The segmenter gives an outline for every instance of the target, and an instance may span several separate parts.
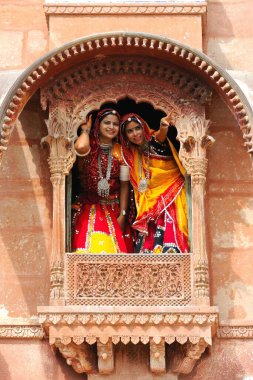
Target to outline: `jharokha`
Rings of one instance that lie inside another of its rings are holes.
[[[0,2],[0,100],[0,255],[1,259],[0,338],[0,379],[5,380],[128,380],[134,378],[138,380],[253,380],[253,176],[252,165],[253,143],[253,26],[251,0],[155,0],[104,1],[93,0],[13,0]]]

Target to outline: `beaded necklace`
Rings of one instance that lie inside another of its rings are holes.
[[[139,193],[143,193],[146,192],[150,178],[150,149],[149,144],[146,144],[143,148],[139,148],[138,151],[138,171],[139,179],[140,181],[138,185],[138,189]],[[145,178],[142,178],[142,167],[143,169],[142,160],[142,155],[145,150],[147,151],[147,167],[146,171]]]
[[[98,170],[99,178],[97,190],[98,195],[102,197],[103,198],[108,198],[110,190],[110,187],[109,182],[111,173],[112,163],[112,144],[100,144],[101,148],[103,152],[108,154],[108,159],[106,172],[106,176],[104,177],[103,178],[101,159],[100,152],[98,155]]]

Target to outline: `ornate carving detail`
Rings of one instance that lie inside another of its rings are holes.
[[[251,123],[252,117],[252,111],[246,99],[243,95],[239,96],[239,90],[236,84],[229,75],[221,70],[217,69],[207,57],[173,41],[157,36],[127,33],[124,32],[111,34],[99,35],[92,38],[87,38],[75,43],[71,46],[65,45],[52,56],[48,55],[38,65],[34,65],[30,72],[21,83],[13,89],[13,97],[9,96],[10,100],[6,106],[2,107],[1,114],[0,158],[7,147],[11,131],[16,119],[27,101],[43,81],[43,76],[47,75],[47,79],[55,75],[55,67],[59,72],[62,64],[66,67],[66,61],[76,60],[80,57],[83,62],[85,53],[93,52],[96,57],[99,51],[100,57],[109,50],[113,48],[116,55],[117,48],[122,49],[124,46],[124,54],[126,55],[135,51],[142,54],[150,55],[149,49],[154,54],[162,55],[167,60],[177,59],[190,65],[196,72],[200,71],[202,76],[211,79],[214,85],[221,94],[231,110],[244,134],[249,153],[253,154],[252,131]]]
[[[155,338],[151,339],[150,340],[150,370],[155,373],[165,373],[166,369],[165,352],[165,342],[164,338],[159,337],[159,339]]]
[[[153,325],[153,318],[158,316],[160,321],[157,325],[161,325],[165,324],[169,326],[174,325],[185,325],[189,324],[198,326],[207,325],[212,325],[217,323],[217,311],[211,312],[197,312],[193,310],[190,314],[179,311],[169,312],[165,311],[161,313],[148,312],[146,313],[130,312],[128,313],[123,311],[119,314],[120,317],[117,323],[112,322],[114,313],[112,312],[107,312],[99,313],[94,311],[89,313],[76,312],[70,313],[71,312],[59,313],[53,312],[47,313],[39,312],[39,322],[46,325],[58,325],[60,322],[71,326],[73,324],[77,323],[86,326],[92,325],[94,324],[100,326],[112,326],[123,325],[127,326],[132,325]]]
[[[243,338],[248,339],[252,339],[253,337],[253,324],[251,325],[244,325],[238,326],[228,325],[220,326],[218,327],[217,336],[220,338],[239,338],[239,339]]]
[[[203,340],[205,339],[200,339],[198,343],[194,344],[187,342],[186,345],[181,348],[173,357],[172,370],[175,373],[179,373],[188,374],[191,372],[197,361],[205,350],[207,346],[207,343]]]
[[[178,103],[178,110],[177,112],[180,116],[180,109],[184,106],[194,101],[202,105],[210,101],[212,92],[204,83],[184,71],[173,65],[169,65],[155,59],[147,58],[141,58],[130,56],[126,59],[116,57],[93,61],[74,69],[70,70],[54,80],[50,85],[42,90],[41,97],[41,104],[45,110],[47,102],[54,105],[58,99],[63,101],[70,100],[80,102],[80,98],[85,98],[97,95],[97,87],[101,87],[101,80],[106,82],[103,87],[107,84],[106,96],[109,97],[114,92],[110,90],[113,83],[124,83],[121,87],[121,98],[126,92],[135,97],[141,77],[143,84],[148,84],[152,80],[156,86],[161,81],[160,85],[163,89],[166,82],[166,95]],[[134,82],[134,86],[129,87],[129,81]],[[125,75],[128,75],[128,82],[125,81]]]
[[[191,269],[190,265],[191,259],[191,254],[167,255],[163,255],[159,257],[155,257],[144,255],[117,255],[117,257],[110,255],[89,255],[67,254],[66,259],[67,287],[67,304],[83,305],[81,304],[98,305],[184,305],[189,303],[191,299],[191,278],[190,280]],[[156,322],[158,325],[160,316],[156,315]],[[115,319],[111,322],[115,323]],[[147,323],[144,319],[143,323]]]
[[[73,165],[75,158],[73,147],[73,143],[75,136],[75,131],[82,121],[77,116],[73,115],[73,109],[70,107],[59,107],[50,110],[49,118],[46,122],[48,130],[48,135],[42,139],[42,144],[48,144],[50,151],[50,155],[48,160],[51,174],[51,180],[53,184],[60,184],[64,180],[64,176],[68,174]]]
[[[50,298],[53,299],[64,299],[64,289],[63,291],[64,285],[64,267],[63,262],[59,261],[58,262],[54,262],[51,267],[50,276]]]
[[[195,278],[194,287],[195,295],[198,297],[208,298],[209,296],[209,277],[208,264],[206,260],[199,260],[199,256],[198,258],[196,254],[196,258],[194,261],[194,268]]]
[[[155,4],[147,4],[143,5],[133,4],[135,5],[127,4],[119,4],[97,5],[92,4],[88,5],[80,5],[68,4],[62,5],[52,4],[44,5],[44,10],[46,14],[73,14],[71,15],[80,14],[89,14],[93,15],[110,14],[155,14],[176,14],[174,15],[183,14],[199,14],[204,15],[206,12],[206,4],[201,4],[197,3],[196,5],[192,4],[188,5],[169,5],[159,4],[153,3]]]
[[[74,370],[78,373],[92,373],[96,372],[96,353],[92,349],[87,343],[83,343],[79,345],[72,343],[68,343],[66,345],[56,340],[55,345],[59,350],[62,355],[66,360],[67,364],[72,366]]]
[[[98,369],[100,373],[104,374],[108,374],[114,371],[114,358],[112,340],[107,338],[107,342],[102,343],[103,339],[99,338],[101,339],[97,341],[97,347],[98,365]]]
[[[179,154],[181,160],[189,175],[191,175],[192,195],[192,212],[194,216],[192,223],[192,249],[194,253],[194,295],[196,298],[195,302],[209,304],[209,281],[208,262],[206,252],[205,227],[203,226],[204,214],[204,186],[206,178],[207,163],[206,154],[206,150],[215,140],[207,134],[208,130],[209,121],[205,120],[203,116],[199,116],[189,115],[178,119],[176,125],[178,132],[178,139],[181,144]]]
[[[176,125],[178,132],[177,138],[181,144],[179,154],[181,160],[188,173],[192,176],[193,181],[197,183],[205,183],[207,164],[206,155],[206,151],[207,147],[211,145],[215,141],[211,136],[207,135],[209,123],[209,121],[205,120],[204,117],[191,115],[178,118]]]
[[[1,321],[0,328],[0,338],[13,338],[17,339],[18,338],[25,339],[23,338],[30,339],[40,339],[44,338],[44,332],[41,326],[39,325],[35,325],[17,324],[9,325],[11,324],[6,325],[2,322]]]

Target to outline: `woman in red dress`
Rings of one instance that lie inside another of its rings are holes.
[[[133,249],[123,233],[125,226],[125,218],[129,194],[129,180],[128,167],[123,164],[121,153],[121,146],[116,141],[119,131],[119,126],[120,116],[114,109],[104,109],[99,112],[95,121],[94,128],[91,129],[92,121],[91,114],[86,122],[81,126],[82,132],[75,143],[75,148],[79,161],[79,167],[81,186],[83,190],[79,198],[80,201],[79,206],[74,215],[73,226],[72,250],[78,253],[122,253],[134,250]],[[127,250],[126,242],[128,246]]]

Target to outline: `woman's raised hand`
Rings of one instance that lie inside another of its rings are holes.
[[[92,115],[90,114],[86,119],[85,124],[84,122],[81,126],[82,132],[89,134],[92,126]]]
[[[169,117],[168,115],[164,117],[160,120],[160,127],[165,127],[163,128],[167,127],[165,128],[169,127],[170,123],[169,121]]]

